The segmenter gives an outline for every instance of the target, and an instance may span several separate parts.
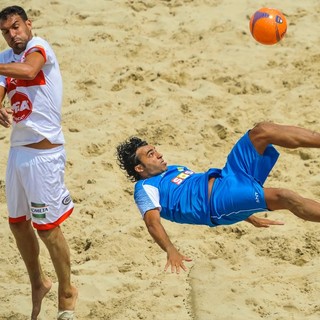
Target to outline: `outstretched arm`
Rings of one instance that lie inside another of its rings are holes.
[[[156,242],[167,254],[167,262],[164,270],[166,271],[170,265],[171,267],[171,272],[179,273],[181,267],[185,272],[187,269],[185,266],[183,261],[192,261],[191,259],[179,253],[179,252],[174,246],[170,240],[161,222],[160,213],[158,209],[154,209],[146,212],[144,216],[144,220],[147,227],[148,231],[153,238]]]
[[[245,220],[253,225],[258,228],[267,228],[272,225],[284,225],[284,222],[279,221],[271,220],[264,218],[259,218],[253,215],[251,216]]]

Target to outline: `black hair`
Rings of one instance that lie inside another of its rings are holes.
[[[140,162],[136,154],[137,148],[148,145],[147,142],[137,137],[131,137],[125,141],[121,143],[116,147],[117,153],[117,162],[120,168],[126,172],[127,177],[130,181],[135,182],[141,179],[140,175],[135,171],[135,166],[141,163]]]
[[[11,6],[4,8],[0,13],[0,20],[4,20],[4,21],[8,19],[11,15],[18,15],[23,19],[21,20],[27,21],[28,19],[28,17],[25,11],[22,7],[18,6]]]

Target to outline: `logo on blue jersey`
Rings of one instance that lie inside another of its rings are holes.
[[[194,172],[190,170],[186,170],[186,171],[179,173],[176,177],[171,180],[174,184],[179,185],[186,179],[194,173]]]

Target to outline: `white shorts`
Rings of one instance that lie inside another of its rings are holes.
[[[9,216],[9,223],[15,223],[32,219],[33,225],[37,230],[49,230],[59,225],[72,213],[74,205],[67,189],[64,183],[64,177],[66,157],[63,145],[55,148],[42,150],[20,146],[10,148],[6,177],[6,193]]]

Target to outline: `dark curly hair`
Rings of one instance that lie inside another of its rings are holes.
[[[11,7],[7,7],[0,11],[0,20],[6,21],[11,15],[19,15],[22,19],[24,21],[28,20],[28,17],[25,11],[22,7],[18,6],[9,6]]]
[[[117,155],[117,162],[120,168],[126,172],[127,177],[130,181],[135,182],[141,179],[140,175],[134,170],[135,166],[141,163],[136,155],[137,148],[148,145],[147,142],[137,137],[131,137],[125,141],[121,143],[116,147]]]

